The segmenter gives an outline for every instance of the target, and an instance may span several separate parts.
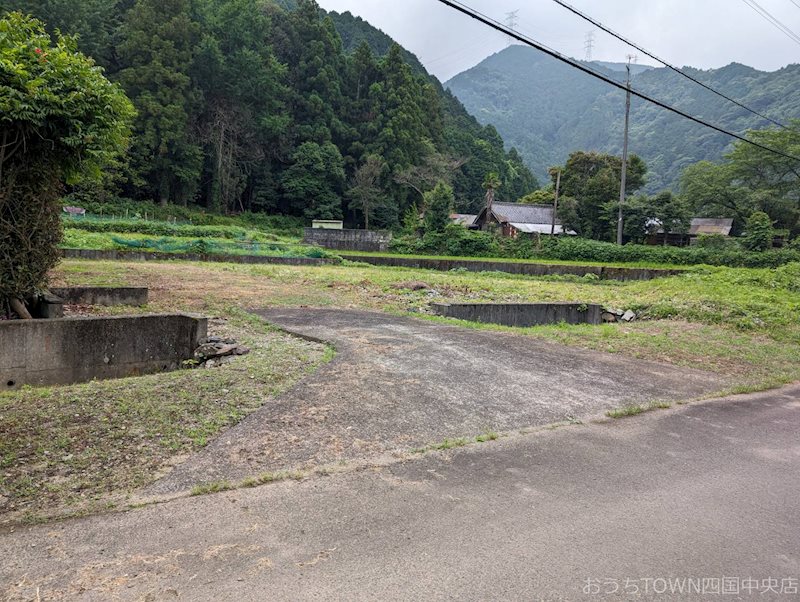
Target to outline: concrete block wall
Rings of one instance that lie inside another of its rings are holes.
[[[602,306],[595,304],[556,303],[512,304],[476,304],[432,304],[432,309],[436,315],[469,321],[497,324],[515,327],[525,327],[560,323],[575,324],[591,324],[596,325],[601,323],[603,310]]]
[[[20,320],[0,322],[0,390],[15,389],[23,385],[35,386],[69,384],[99,379],[118,378],[178,369],[185,360],[192,358],[195,350],[207,337],[207,319],[181,314],[153,315],[44,320]]]
[[[354,230],[353,229],[337,230],[305,228],[303,243],[331,249],[342,250],[380,252],[386,252],[392,239],[392,234],[388,231]]]

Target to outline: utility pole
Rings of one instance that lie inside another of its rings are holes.
[[[553,212],[551,230],[551,237],[555,235],[555,231],[557,215],[559,200],[560,184],[561,178],[561,170],[559,169],[557,173],[557,180],[555,190],[554,208]]]
[[[629,128],[631,101],[631,61],[637,58],[633,55],[628,55],[626,91],[626,104],[624,134],[623,150],[621,170],[621,181],[617,231],[617,245],[623,245],[623,208],[626,197],[626,188],[628,153],[628,148]]]

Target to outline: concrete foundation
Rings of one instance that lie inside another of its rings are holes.
[[[114,317],[96,317],[75,319],[21,320],[0,322],[0,391],[18,388],[23,385],[35,386],[69,384],[99,379],[118,378],[174,370],[180,367],[184,361],[193,357],[194,350],[207,339],[207,319],[182,314]]]
[[[341,254],[344,259],[380,266],[402,267],[443,271],[461,269],[471,272],[500,272],[532,276],[571,275],[582,277],[591,274],[600,279],[628,281],[633,280],[648,280],[682,274],[682,270],[591,266],[564,264],[553,264],[526,262],[511,262],[484,260],[440,259],[407,257],[401,256],[366,256]]]
[[[340,259],[324,258],[303,258],[236,255],[203,254],[185,253],[172,253],[133,251],[96,250],[76,249],[62,249],[62,257],[67,258],[112,261],[184,261],[268,265],[289,265],[312,266],[335,264],[341,263]]]
[[[601,324],[603,310],[602,306],[595,304],[556,303],[514,304],[442,304],[434,303],[431,307],[436,315],[475,322],[490,323],[516,327],[526,327],[561,323],[576,324]]]
[[[112,306],[122,305],[135,306],[142,306],[148,304],[148,289],[144,287],[65,287],[63,288],[51,288],[50,292],[66,304],[75,305],[89,305]]]
[[[351,229],[339,230],[312,228],[305,228],[303,243],[330,249],[372,252],[386,252],[392,239],[392,233],[388,231],[355,230]]]

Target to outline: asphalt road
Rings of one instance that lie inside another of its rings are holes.
[[[189,490],[197,484],[246,478],[260,473],[325,465],[411,450],[450,438],[473,437],[488,430],[502,432],[605,414],[607,410],[628,404],[691,399],[731,386],[729,382],[713,374],[670,365],[566,347],[522,335],[470,329],[374,312],[278,308],[256,312],[267,320],[289,331],[333,343],[337,350],[336,358],[277,399],[270,400],[260,409],[144,492],[144,496],[167,496]]]
[[[800,385],[778,391],[700,403],[627,419],[547,430],[425,456],[380,468],[173,501],[125,513],[24,528],[0,535],[0,599],[7,600],[336,600],[431,600],[720,599],[795,600],[800,576]]]

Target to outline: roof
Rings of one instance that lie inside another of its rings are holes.
[[[689,234],[693,236],[704,234],[720,234],[724,236],[729,236],[733,225],[733,218],[692,218]]]
[[[554,207],[551,205],[545,205],[495,202],[492,206],[493,212],[499,222],[504,223],[533,224],[552,224]],[[556,220],[557,224],[561,222]]]
[[[551,234],[552,228],[552,224],[534,224],[510,222],[510,225],[519,231],[525,233]],[[556,224],[554,233],[557,235],[564,234],[563,226]],[[576,234],[569,230],[568,234]]]
[[[474,224],[477,215],[473,214],[451,214],[450,218],[453,223],[468,227]]]

